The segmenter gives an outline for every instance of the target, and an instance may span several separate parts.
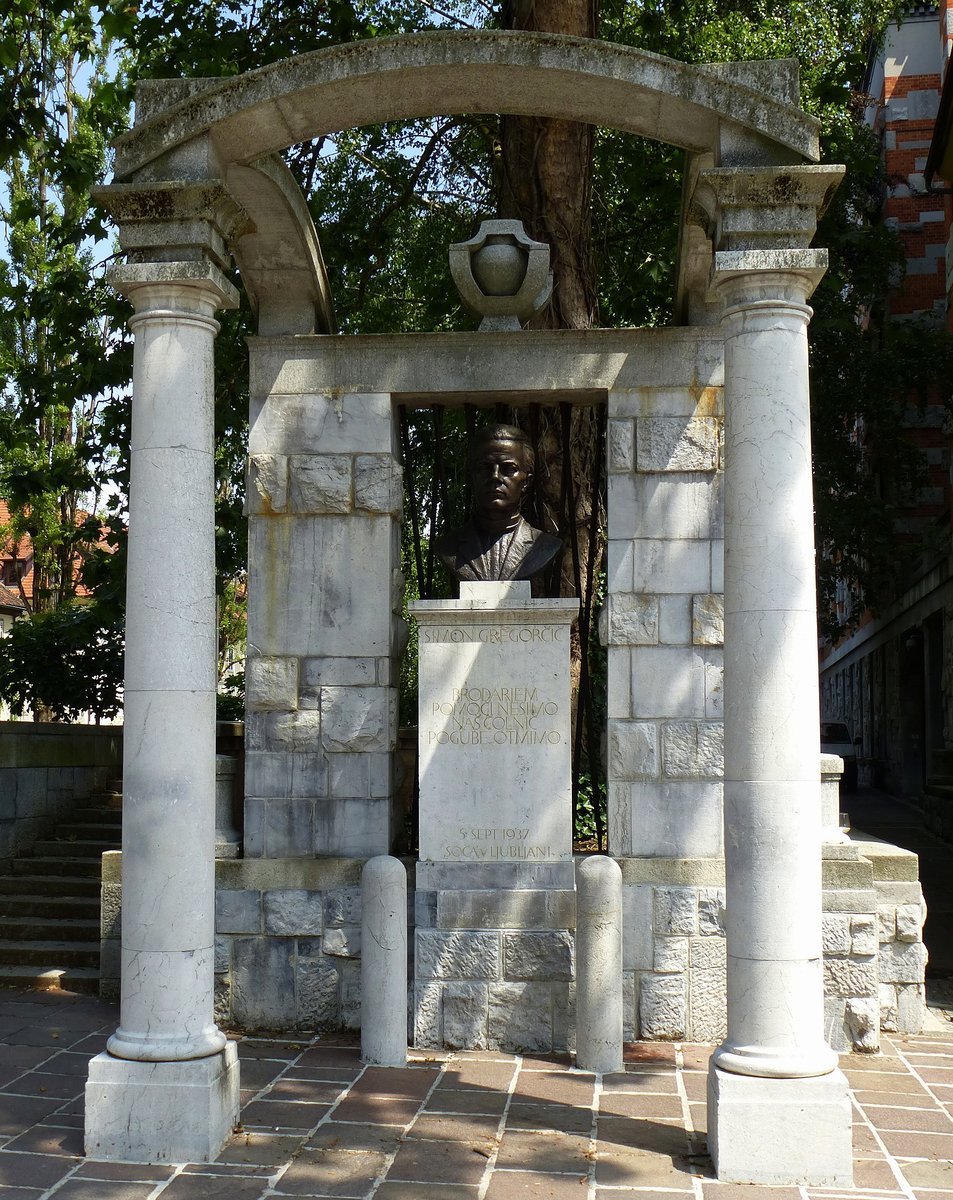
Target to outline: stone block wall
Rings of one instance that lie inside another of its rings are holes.
[[[26,850],[61,818],[66,817],[74,801],[85,797],[120,774],[122,754],[122,727],[2,721],[0,725],[0,870],[16,855]]]
[[[496,863],[483,865],[423,862],[417,864],[414,951],[415,955],[414,1044],[418,1046],[541,1052],[565,1049],[573,1043],[575,893],[572,862],[530,864]]]
[[[725,1036],[724,864],[716,860],[623,859],[623,907],[624,1036],[628,1039],[716,1042]]]
[[[721,783],[723,768],[722,684],[723,664],[723,537],[721,388],[637,388],[609,392],[607,599],[599,631],[608,651],[608,704],[607,755],[609,847],[615,856],[718,857],[722,846]]]
[[[403,592],[399,553],[402,488],[389,394],[336,396],[307,393],[252,396],[248,494],[250,583],[246,674],[245,857],[271,858],[322,855],[371,855],[390,851],[395,830],[392,752],[397,740],[396,658],[404,631],[399,616]]]

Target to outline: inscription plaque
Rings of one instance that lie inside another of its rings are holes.
[[[419,602],[411,607],[419,623],[419,666],[420,856],[422,860],[481,863],[559,861],[571,858],[571,755],[569,675],[570,627],[578,608],[576,600],[530,600],[528,584],[463,583],[460,600]]]

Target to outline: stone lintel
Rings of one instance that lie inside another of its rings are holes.
[[[651,884],[678,886],[724,887],[725,883],[725,864],[722,858],[670,858],[648,857],[624,857],[617,859],[622,870],[624,885]]]
[[[839,1069],[817,1078],[773,1079],[731,1074],[711,1066],[708,1083],[708,1142],[717,1177],[721,1182],[775,1185],[852,1188],[851,1108],[846,1077]]]
[[[569,890],[541,889],[484,890],[461,890],[439,891],[437,895],[437,929],[511,929],[515,930],[544,929],[575,929],[575,893]]]

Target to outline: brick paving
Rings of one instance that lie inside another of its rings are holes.
[[[98,1162],[82,1158],[84,1066],[117,1025],[116,1006],[65,993],[0,992],[0,1200],[268,1200],[281,1197],[367,1200],[794,1200],[953,1200],[953,1023],[921,1036],[885,1038],[881,1055],[843,1057],[854,1100],[854,1189],[774,1188],[720,1184],[713,1178],[705,1141],[705,1077],[710,1047],[639,1044],[627,1047],[625,1072],[601,1077],[575,1071],[566,1057],[470,1052],[452,1054],[414,1053],[407,1069],[361,1067],[357,1045],[350,1037],[244,1038],[239,1047],[242,1064],[242,1126],[213,1165],[144,1166]]]

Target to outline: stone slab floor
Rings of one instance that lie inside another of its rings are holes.
[[[242,1039],[243,1127],[214,1164],[152,1167],[95,1162],[82,1159],[83,1090],[87,1061],[117,1024],[116,1006],[66,993],[0,992],[0,1200],[265,1200],[272,1197],[348,1197],[354,1200],[659,1200],[866,1200],[953,1200],[953,1023],[938,1020],[930,1034],[888,1040],[880,1056],[843,1058],[854,1096],[855,1190],[749,1187],[718,1184],[705,1151],[705,1090],[708,1047],[637,1043],[627,1048],[625,1073],[601,1078],[571,1070],[566,1060],[476,1052],[442,1055],[418,1052],[407,1069],[362,1068],[353,1038]]]

